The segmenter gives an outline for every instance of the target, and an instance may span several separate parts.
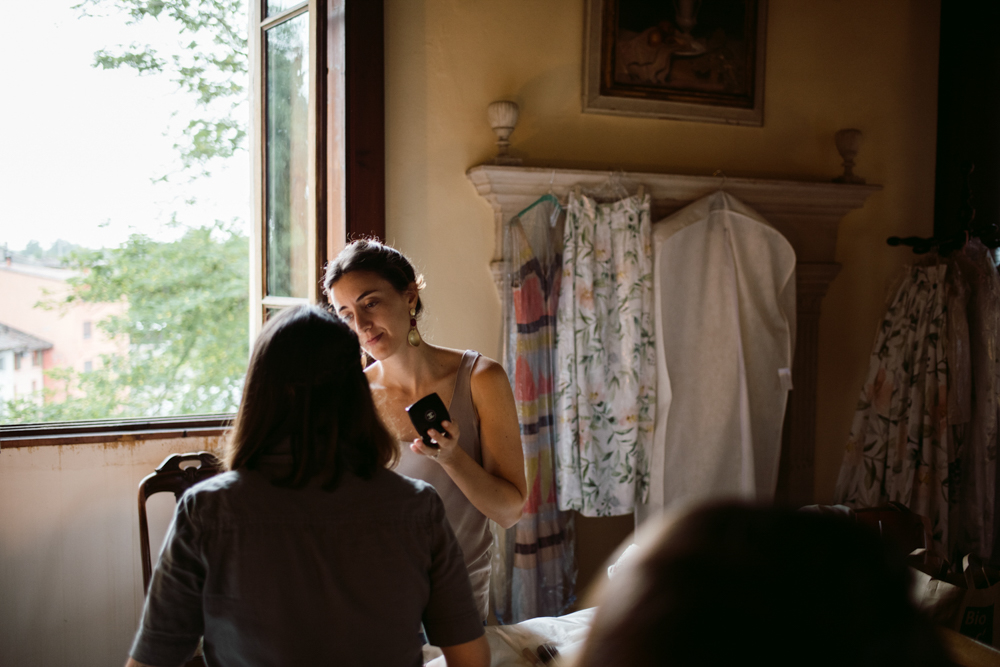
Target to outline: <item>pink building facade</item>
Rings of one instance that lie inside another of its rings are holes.
[[[41,372],[56,368],[71,368],[80,373],[101,367],[101,354],[125,354],[124,346],[106,338],[99,329],[98,322],[111,315],[122,313],[127,306],[123,303],[86,303],[60,304],[71,289],[66,281],[77,273],[71,270],[13,262],[0,264],[0,323],[50,343],[51,348],[43,352]],[[59,400],[63,387],[49,377],[35,379],[44,382],[44,387],[55,392],[53,400]],[[46,308],[39,304],[52,304]]]

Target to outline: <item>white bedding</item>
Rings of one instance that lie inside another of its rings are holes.
[[[486,635],[491,651],[491,667],[523,667],[541,663],[531,663],[521,652],[526,648],[536,655],[537,646],[544,643],[552,645],[559,651],[561,659],[549,665],[565,664],[565,659],[573,655],[581,648],[589,630],[595,608],[591,608],[558,617],[543,617],[532,619],[513,625],[486,627]],[[425,662],[427,667],[443,667],[445,662],[440,650],[435,647],[425,647]]]

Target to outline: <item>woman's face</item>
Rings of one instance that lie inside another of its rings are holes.
[[[410,309],[415,306],[417,299],[416,288],[402,292],[397,291],[392,284],[375,273],[367,271],[354,271],[346,274],[333,285],[329,295],[338,315],[355,331],[363,348],[375,359],[380,361],[389,357],[402,346],[406,344],[406,337],[410,327]]]

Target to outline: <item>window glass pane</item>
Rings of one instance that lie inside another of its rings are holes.
[[[266,5],[266,11],[265,16],[270,17],[274,16],[303,3],[299,0],[267,0]]]
[[[4,3],[5,18],[20,27],[0,39],[0,61],[13,64],[30,56],[33,67],[7,67],[5,86],[31,95],[31,104],[0,104],[0,125],[17,130],[5,134],[0,163],[0,199],[5,205],[0,226],[0,424],[73,420],[167,416],[233,411],[238,403],[248,359],[250,186],[247,20],[246,2],[192,3],[176,20],[169,8],[179,3],[74,1],[70,2]],[[51,195],[51,155],[72,178],[61,180],[58,198]],[[72,114],[64,113],[66,99],[72,99]],[[135,11],[112,11],[125,3]]]
[[[265,35],[267,64],[266,79],[266,250],[267,294],[273,296],[308,297],[308,247],[308,99],[309,91],[308,58],[309,14],[305,13],[269,29]]]

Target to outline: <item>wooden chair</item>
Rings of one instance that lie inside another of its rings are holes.
[[[172,492],[178,501],[183,493],[192,486],[219,473],[222,469],[221,463],[211,452],[204,451],[179,454],[173,454],[167,457],[154,472],[143,479],[140,483],[138,491],[138,503],[141,555],[143,571],[144,594],[148,592],[152,571],[146,503],[149,497],[159,492]],[[182,463],[197,462],[198,465],[182,467]]]
[[[891,502],[887,505],[878,507],[854,509],[854,515],[857,523],[867,525],[876,530],[887,541],[895,544],[905,554],[911,553],[914,549],[930,547],[930,523],[928,519],[911,511],[907,506],[897,502]]]
[[[172,492],[177,500],[190,487],[221,472],[222,468],[221,462],[209,451],[169,455],[153,473],[144,478],[140,483],[138,493],[138,501],[141,553],[143,572],[144,594],[148,593],[152,570],[146,503],[149,497],[159,492]],[[200,645],[197,654],[185,664],[185,667],[205,667]],[[190,462],[197,462],[197,465],[181,466]]]

